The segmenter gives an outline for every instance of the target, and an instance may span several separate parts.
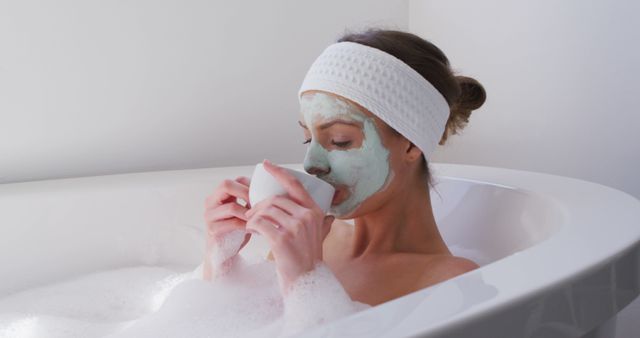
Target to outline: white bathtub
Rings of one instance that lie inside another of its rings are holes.
[[[304,337],[401,337],[405,336],[454,337],[614,337],[616,314],[636,297],[640,290],[640,201],[618,190],[581,180],[537,173],[488,167],[432,163],[437,185],[432,197],[436,218],[445,240],[454,253],[471,258],[481,265],[479,269],[356,314],[305,332]],[[253,166],[242,166],[101,176],[8,184],[0,185],[0,290],[0,298],[12,293],[100,270],[139,265],[181,266],[191,270],[200,263],[203,250],[202,219],[204,199],[222,179],[251,174]],[[264,242],[252,239],[244,254],[258,258],[267,249]],[[288,168],[301,169],[301,164],[287,165]]]

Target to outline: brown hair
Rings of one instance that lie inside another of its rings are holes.
[[[440,49],[430,42],[416,35],[406,32],[394,30],[387,30],[376,28],[370,28],[362,32],[344,34],[337,42],[348,41],[358,43],[381,50],[396,57],[418,72],[442,94],[450,107],[450,114],[439,144],[443,145],[451,134],[455,134],[466,126],[472,111],[482,106],[486,99],[486,93],[483,86],[476,80],[470,77],[456,75],[450,66],[448,59]],[[422,158],[424,179],[431,185],[432,179],[426,159],[423,154]],[[391,128],[398,135],[400,134]]]

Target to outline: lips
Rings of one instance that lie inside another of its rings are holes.
[[[332,206],[337,205],[341,203],[348,198],[348,190],[343,186],[335,186],[335,193],[332,200],[331,205]]]

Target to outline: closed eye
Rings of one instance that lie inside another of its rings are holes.
[[[337,142],[332,141],[332,144],[337,146],[340,147],[348,147],[351,143],[351,141]]]
[[[331,143],[339,147],[344,148],[348,147],[352,142],[351,141],[337,142],[332,141]],[[306,144],[310,143],[311,139],[308,139],[301,143]]]

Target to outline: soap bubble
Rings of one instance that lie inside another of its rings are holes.
[[[368,308],[366,304],[352,301],[328,267],[321,262],[312,270],[295,281],[286,297],[281,295],[275,263],[268,260],[251,263],[240,259],[232,272],[211,281],[202,280],[200,269],[184,272],[162,267],[135,267],[98,272],[64,282],[20,292],[0,300],[0,337],[110,337],[115,338],[134,337],[139,338],[154,337],[284,337]]]

